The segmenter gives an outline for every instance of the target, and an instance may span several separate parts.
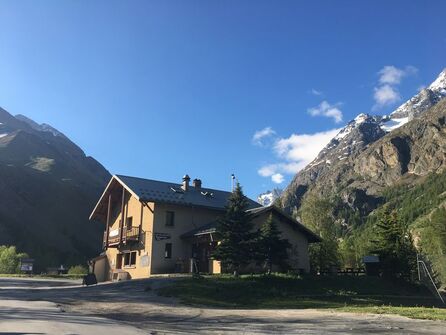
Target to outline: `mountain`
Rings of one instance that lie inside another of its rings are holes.
[[[19,250],[26,252],[35,259],[38,268],[63,264],[67,265],[85,263],[85,260],[97,254],[100,249],[103,229],[100,224],[88,222],[88,215],[104,188],[110,177],[109,172],[93,158],[88,156],[74,143],[58,130],[46,124],[39,124],[22,115],[13,116],[0,107],[0,245],[5,244],[16,245]]]
[[[417,94],[402,105],[394,111],[391,115],[394,118],[408,118],[410,121],[414,118],[419,116],[428,109],[433,106],[446,96],[446,68],[440,74],[434,82],[428,87],[423,89]]]
[[[269,191],[269,190],[261,194],[257,197],[257,202],[261,204],[262,206],[266,207],[271,205],[279,198],[282,193],[282,190],[278,188],[275,188],[271,191]]]
[[[362,266],[361,258],[375,250],[376,230],[375,223],[380,220],[383,209],[395,210],[398,218],[403,224],[408,226],[415,244],[431,265],[438,280],[446,284],[446,228],[445,224],[446,216],[446,68],[432,84],[418,93],[387,116],[375,116],[360,114],[342,129],[306,168],[297,173],[278,201],[289,212],[302,218],[317,215],[319,208],[331,218],[333,223],[332,230],[337,243],[337,249],[333,252],[344,267],[355,267]]]
[[[445,167],[446,163],[443,158],[446,152],[443,140],[443,128],[442,119],[445,107],[446,87],[446,68],[431,85],[421,91],[398,108],[388,116],[375,116],[360,114],[342,129],[306,168],[297,173],[280,198],[281,205],[289,212],[296,214],[306,196],[311,194],[320,197],[339,197],[344,204],[364,215],[368,214],[382,202],[381,194],[386,187],[430,173],[439,171]]]

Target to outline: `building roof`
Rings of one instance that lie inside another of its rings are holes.
[[[190,238],[202,235],[215,233],[216,232],[216,228],[218,224],[218,221],[213,221],[209,223],[194,229],[181,235],[181,238]]]
[[[97,211],[103,211],[106,207],[106,198],[109,193],[109,189],[117,182],[123,186],[128,191],[139,200],[143,202],[168,203],[189,206],[193,206],[224,210],[231,192],[224,191],[202,187],[198,189],[191,185],[186,192],[181,188],[182,184],[140,178],[120,175],[114,175],[105,190],[89,218],[95,220]],[[261,205],[251,199],[247,198],[249,202],[249,208],[261,207]]]
[[[252,213],[254,217],[263,214],[261,213],[273,212],[280,216],[292,225],[292,227],[299,231],[307,237],[310,243],[315,242],[322,242],[321,238],[296,220],[282,211],[281,209],[275,206],[269,206],[267,207],[261,207],[250,209],[249,208],[248,212]],[[218,224],[218,221],[213,221],[205,225],[194,229],[186,233],[181,236],[183,238],[190,238],[196,236],[207,234],[211,234],[216,232],[216,228]]]
[[[276,213],[279,216],[291,223],[293,227],[300,231],[307,236],[310,242],[321,242],[322,240],[320,237],[294,218],[286,213],[281,209],[274,205],[266,207],[254,208],[247,211],[252,213],[256,216],[269,211]]]

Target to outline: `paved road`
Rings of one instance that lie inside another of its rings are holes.
[[[48,281],[35,282],[16,279],[0,279],[0,335],[9,334],[92,334],[96,335],[133,334],[418,334],[445,334],[446,322],[415,320],[397,316],[370,315],[311,310],[233,310],[186,307],[172,299],[160,298],[154,292],[157,287],[172,279],[152,279],[101,285],[90,287],[79,287],[71,282],[59,283]]]
[[[103,334],[112,335],[121,335],[125,334],[134,335],[148,334],[132,326],[126,325],[114,320],[98,317],[66,312],[60,306],[53,302],[43,301],[29,301],[23,298],[27,295],[29,299],[36,290],[47,291],[52,289],[73,287],[73,282],[49,280],[5,279],[0,279],[0,296],[4,296],[8,299],[0,299],[0,335],[9,334],[13,335],[28,334],[75,335],[73,334],[86,335],[99,335]],[[24,300],[10,300],[16,296]]]

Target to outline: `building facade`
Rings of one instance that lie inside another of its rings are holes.
[[[115,175],[110,181],[90,216],[90,220],[96,220],[105,223],[103,243],[103,252],[91,262],[94,273],[99,281],[150,277],[155,274],[177,273],[195,271],[207,273],[220,273],[221,267],[219,262],[211,258],[211,254],[218,242],[216,231],[217,220],[224,215],[225,206],[231,193],[202,187],[200,180],[195,179],[191,186],[189,176],[184,176],[182,184],[171,183],[125,176]],[[316,235],[276,207],[262,207],[257,203],[249,199],[249,210],[253,213],[255,227],[259,227],[272,214],[282,233],[283,238],[287,238],[292,246],[289,257],[290,266],[296,270],[309,272],[308,243],[321,241]]]

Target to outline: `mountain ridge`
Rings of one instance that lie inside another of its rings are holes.
[[[0,244],[16,245],[19,250],[26,252],[36,260],[37,269],[42,270],[49,266],[84,264],[87,259],[97,254],[100,250],[103,228],[99,223],[88,222],[88,214],[110,178],[110,173],[92,157],[86,155],[83,150],[57,129],[45,124],[40,125],[22,115],[15,117],[0,107]]]
[[[359,198],[363,199],[356,209],[360,210],[365,214],[376,208],[380,200],[376,196],[382,189],[382,185],[376,180],[360,187],[355,188],[361,178],[361,169],[367,169],[368,162],[366,158],[361,158],[361,165],[352,173],[351,168],[360,155],[370,146],[384,138],[389,134],[394,133],[436,105],[446,97],[446,69],[444,69],[429,87],[422,90],[404,103],[388,116],[374,116],[366,114],[360,114],[346,125],[327,145],[310,164],[296,174],[291,182],[280,197],[280,203],[285,210],[296,215],[303,199],[311,188],[311,193],[324,197],[338,193],[347,203],[351,203],[350,198]],[[393,158],[397,160],[405,156],[402,154],[389,151]],[[392,150],[389,145],[382,149]],[[328,182],[332,189],[326,187]],[[389,175],[384,178],[391,178]]]

